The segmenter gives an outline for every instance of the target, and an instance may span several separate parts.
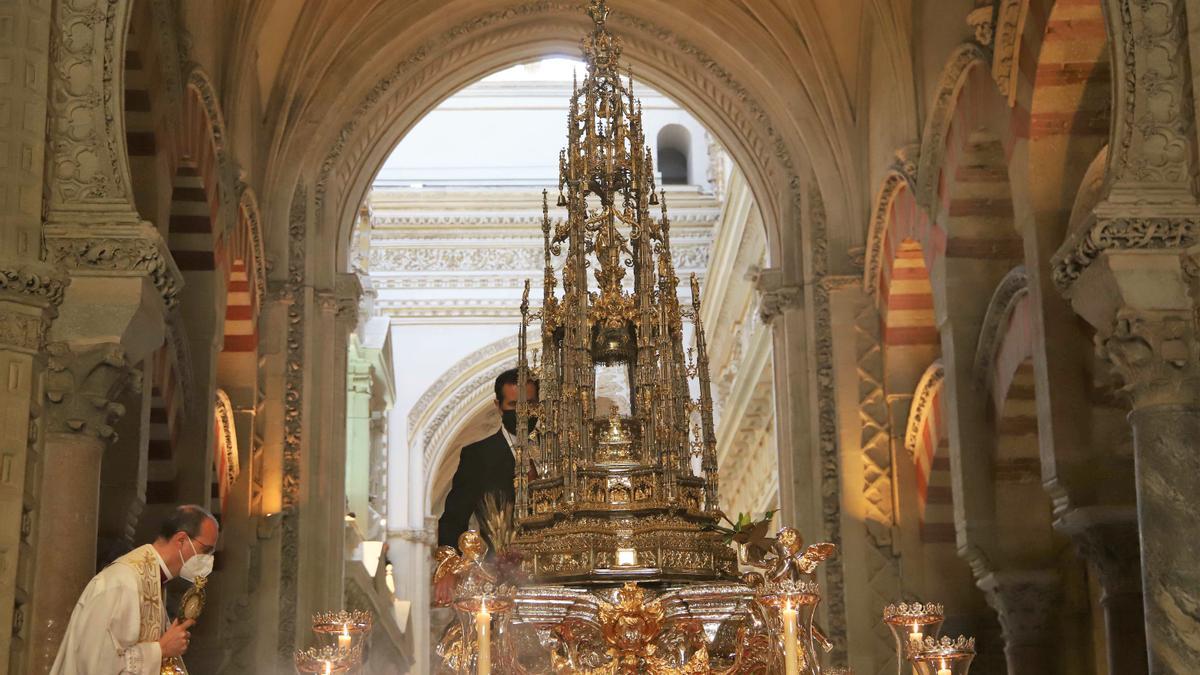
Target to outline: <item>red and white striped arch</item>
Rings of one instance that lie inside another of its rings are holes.
[[[921,539],[928,543],[951,543],[955,541],[953,502],[951,487],[949,446],[943,400],[944,370],[942,362],[937,359],[924,373],[914,392],[905,433],[905,445],[915,462]]]

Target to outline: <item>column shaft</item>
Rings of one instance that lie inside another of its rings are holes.
[[[1140,527],[1146,634],[1151,673],[1181,675],[1194,672],[1200,660],[1200,540],[1193,535],[1200,516],[1200,404],[1194,402],[1186,405],[1159,405],[1137,408],[1130,415],[1134,433],[1138,503],[1138,522]]]
[[[55,658],[73,608],[84,588],[95,573],[95,561],[101,460],[107,442],[103,439],[83,434],[52,433],[46,437],[42,493],[50,496],[42,503],[37,546],[43,552],[38,561],[38,572],[32,604],[32,647],[28,673],[43,673],[48,671]]]

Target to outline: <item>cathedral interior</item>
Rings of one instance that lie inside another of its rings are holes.
[[[685,338],[707,358],[716,428],[712,448],[724,514],[763,514],[839,551],[815,573],[823,590],[818,619],[831,643],[829,662],[874,675],[904,667],[882,612],[895,601],[942,603],[945,634],[975,637],[974,674],[1200,673],[1200,165],[1197,100],[1200,5],[1196,0],[608,0],[607,27],[621,42],[661,192],[671,208],[671,252],[680,300],[705,326]],[[375,616],[364,673],[435,673],[445,610],[430,608],[437,524],[462,446],[497,430],[492,380],[518,363],[524,280],[542,294],[543,189],[553,207],[573,79],[583,77],[581,39],[593,29],[587,0],[12,0],[0,3],[0,641],[0,673],[48,673],[79,595],[99,568],[153,536],[175,504],[200,504],[219,516],[222,535],[187,665],[192,673],[292,673],[316,612],[357,608]],[[616,412],[637,404],[608,374],[596,374],[595,394]]]

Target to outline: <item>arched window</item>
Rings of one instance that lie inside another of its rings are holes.
[[[683,185],[689,183],[689,150],[691,141],[689,131],[680,124],[668,124],[659,131],[657,138],[657,163],[664,185]]]

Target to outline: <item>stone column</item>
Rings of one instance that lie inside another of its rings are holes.
[[[978,585],[985,593],[989,604],[997,612],[1003,633],[1009,675],[1029,675],[1059,673],[1056,656],[1060,648],[1055,622],[1059,600],[1062,594],[1061,583],[1056,572],[1045,570],[1007,571],[991,573],[979,580]]]
[[[1105,617],[1106,654],[1109,674],[1140,675],[1148,672],[1140,565],[1140,550],[1135,507],[1125,507],[1089,507],[1072,510],[1059,520],[1058,529],[1072,538],[1082,556],[1096,572],[1102,594],[1100,601]]]
[[[99,497],[100,465],[103,453],[115,434],[112,426],[125,409],[116,401],[134,373],[122,347],[111,343],[73,350],[63,343],[53,343],[48,347],[49,359],[46,387],[48,418],[42,491],[52,496],[43,502],[36,548],[42,551],[33,598],[30,672],[47,672],[55,657],[73,607],[85,585],[94,574]]]
[[[1133,427],[1137,497],[1137,522],[1140,533],[1147,647],[1151,674],[1177,674],[1190,673],[1200,660],[1200,619],[1196,609],[1200,606],[1200,541],[1188,535],[1200,520],[1200,504],[1194,496],[1200,494],[1200,345],[1196,333],[1196,310],[1188,284],[1197,285],[1197,277],[1187,271],[1198,269],[1177,251],[1110,250],[1100,253],[1076,279],[1070,289],[1073,305],[1097,330],[1098,351],[1124,381],[1124,391],[1133,404],[1129,419]]]

